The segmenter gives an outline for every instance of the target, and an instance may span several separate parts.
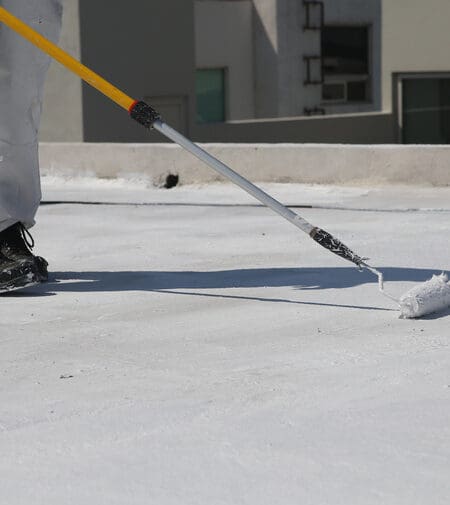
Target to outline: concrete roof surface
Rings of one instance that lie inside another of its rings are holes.
[[[402,504],[447,503],[450,493],[448,474],[450,459],[450,309],[419,320],[400,320],[394,303],[379,293],[374,276],[329,253],[288,223],[228,185],[182,186],[170,190],[154,189],[138,181],[61,180],[46,177],[43,185],[45,202],[92,202],[88,204],[61,203],[41,206],[34,234],[38,253],[50,260],[50,283],[1,297],[0,494],[4,503],[15,504],[251,504]],[[436,273],[450,270],[450,188],[369,188],[264,184],[264,188],[288,204],[312,207],[295,209],[306,219],[332,233],[384,271],[389,291],[397,296]]]

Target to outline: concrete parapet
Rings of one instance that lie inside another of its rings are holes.
[[[292,182],[301,183],[367,185],[399,184],[441,186],[450,186],[450,146],[396,145],[346,145],[324,144],[207,144],[202,147],[248,179],[260,182]],[[178,174],[181,184],[204,183],[221,180],[219,175],[178,146],[171,144],[45,143],[41,143],[40,155],[42,174],[72,177],[90,175],[102,178],[108,178],[144,176],[152,180],[156,186],[164,181],[169,174]]]

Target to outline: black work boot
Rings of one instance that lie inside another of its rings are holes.
[[[8,291],[37,284],[48,280],[47,261],[40,257],[34,256],[31,251],[34,246],[34,241],[29,233],[21,223],[16,223],[0,233],[0,291]]]

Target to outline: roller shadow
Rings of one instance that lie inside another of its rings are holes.
[[[370,283],[376,285],[377,277],[366,271],[359,272],[356,268],[347,267],[337,268],[290,268],[244,269],[200,272],[202,271],[123,271],[53,272],[48,283],[32,289],[27,296],[42,296],[66,292],[78,293],[143,291],[182,295],[211,297],[229,299],[252,300],[275,303],[289,303],[303,305],[314,305],[362,309],[367,310],[395,310],[382,307],[376,307],[322,303],[229,294],[221,294],[182,290],[196,290],[242,288],[286,287],[298,290],[320,290],[349,288]],[[439,272],[435,270],[387,267],[382,269],[390,293],[400,296],[406,287],[389,286],[391,282],[422,282]],[[429,316],[430,319],[445,316],[446,312]]]
[[[300,290],[317,290],[347,288],[376,282],[377,278],[366,270],[360,272],[355,268],[348,267],[338,268],[325,268],[289,268],[247,269],[212,271],[121,271],[55,272],[50,275],[50,282],[39,288],[55,292],[96,292],[127,291],[148,291],[190,289],[217,289],[238,288],[289,287]],[[386,282],[422,282],[441,271],[424,269],[396,268],[389,267],[381,269],[385,276]]]

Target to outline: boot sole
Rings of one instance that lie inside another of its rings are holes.
[[[0,284],[0,293],[7,293],[20,290],[26,288],[38,285],[42,283],[39,274],[32,272],[27,272],[21,276],[16,278],[12,281]]]

